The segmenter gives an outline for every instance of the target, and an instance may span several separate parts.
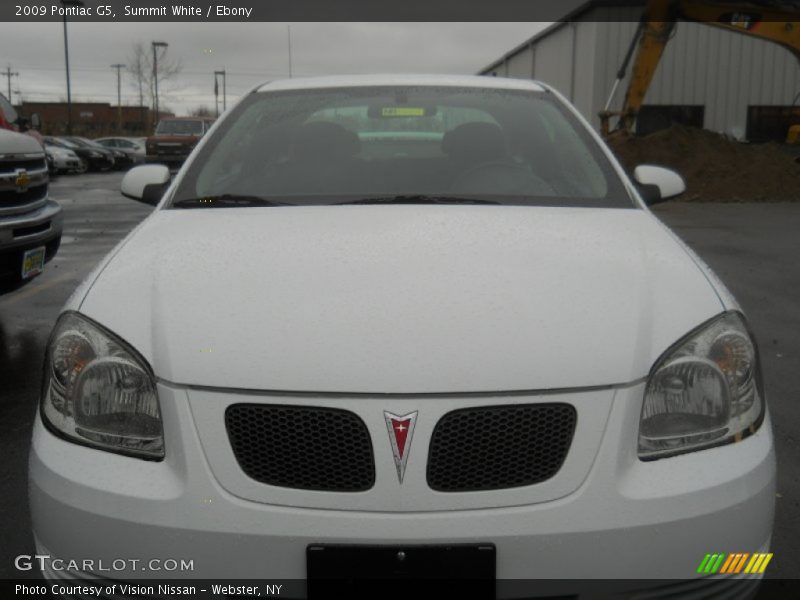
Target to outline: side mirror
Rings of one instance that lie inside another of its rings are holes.
[[[33,113],[30,118],[31,125],[31,129],[32,128],[37,130],[40,129],[41,125],[42,124],[40,115],[37,113]]]
[[[656,204],[681,194],[686,190],[686,184],[682,177],[674,171],[663,167],[652,165],[640,165],[634,169],[634,179],[638,185],[641,196],[648,205]]]
[[[153,164],[135,167],[129,170],[124,177],[121,184],[121,194],[127,197],[153,206],[157,205],[168,186],[171,178],[169,170],[166,166]]]

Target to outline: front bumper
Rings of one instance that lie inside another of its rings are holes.
[[[163,153],[165,154],[147,154],[144,161],[149,164],[170,164],[183,163],[188,158],[190,151],[172,154]]]
[[[162,462],[150,462],[74,445],[51,434],[37,417],[30,457],[30,506],[38,549],[63,559],[142,560],[166,556],[194,560],[191,573],[113,573],[115,579],[155,577],[302,579],[306,576],[305,552],[308,544],[423,544],[490,543],[496,545],[498,579],[692,579],[706,552],[760,552],[768,548],[772,528],[775,492],[775,459],[769,414],[756,434],[738,443],[653,462],[640,462],[636,456],[636,429],[644,384],[613,390],[607,416],[593,423],[600,430],[596,444],[575,433],[575,454],[587,451],[592,457],[583,474],[566,460],[564,468],[580,476],[570,490],[544,501],[522,504],[513,501],[522,497],[486,496],[489,508],[463,508],[470,503],[451,502],[430,491],[430,510],[417,509],[414,489],[400,487],[391,467],[378,494],[387,494],[387,511],[370,502],[368,493],[322,508],[336,494],[304,491],[300,503],[278,493],[273,502],[266,501],[270,486],[249,482],[242,472],[229,473],[221,453],[226,440],[209,440],[209,416],[221,408],[209,405],[212,397],[161,384],[159,390],[168,457]],[[394,403],[377,398],[366,400],[378,409],[426,411],[441,400],[408,398]],[[267,395],[220,393],[214,402],[287,402]],[[365,399],[331,399],[331,403],[365,411]],[[377,459],[386,439],[371,429]],[[548,395],[533,395],[518,401],[547,402]],[[417,458],[424,458],[424,441],[415,440]],[[468,403],[495,402],[499,399],[470,397]],[[474,492],[476,507],[485,492]],[[415,436],[425,438],[419,424]]]
[[[55,202],[48,200],[43,206],[31,212],[0,218],[0,278],[18,276],[21,268],[23,254],[26,250],[42,246],[46,247],[45,261],[49,261],[56,255],[60,242],[63,226],[63,216],[61,207]]]
[[[65,158],[55,157],[55,166],[57,170],[62,171],[66,171],[79,170],[81,167],[81,160],[78,158]]]

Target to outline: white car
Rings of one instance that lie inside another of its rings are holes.
[[[45,144],[46,151],[53,159],[54,167],[57,172],[73,172],[82,173],[87,170],[88,164],[79,157],[70,149],[51,144]]]
[[[109,574],[43,567],[48,577],[164,577],[129,567],[156,558],[192,561],[192,569],[167,573],[171,577],[292,580],[397,576],[473,577],[487,582],[503,598],[514,579],[692,579],[658,588],[665,595],[731,583],[701,564],[707,553],[768,553],[773,522],[776,464],[755,341],[738,304],[709,270],[645,206],[683,191],[681,177],[657,166],[640,167],[631,181],[587,122],[556,91],[539,82],[479,77],[367,76],[272,81],[249,92],[213,127],[174,179],[163,165],[140,166],[125,175],[122,192],[158,208],[108,256],[70,300],[54,328],[47,352],[46,379],[30,457],[30,504],[37,552],[54,559],[118,560],[127,567]]]
[[[146,138],[138,137],[106,137],[104,138],[97,138],[94,141],[108,148],[126,151],[135,153],[143,157],[145,153],[145,142]]]

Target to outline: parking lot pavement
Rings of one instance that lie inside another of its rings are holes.
[[[770,577],[800,578],[800,408],[796,395],[800,385],[800,260],[800,205],[667,204],[654,211],[710,264],[744,306],[760,344],[768,399],[776,436],[779,466],[776,528],[773,539],[774,558],[767,573]],[[0,451],[4,459],[0,464],[0,579],[26,575],[13,570],[14,556],[33,552],[27,507],[26,466],[30,429],[38,398],[44,346],[59,309],[79,282],[116,243],[151,211],[150,207],[123,198],[118,192],[121,175],[111,173],[59,178],[52,186],[52,194],[65,208],[65,232],[60,252],[41,277],[24,287],[0,297]],[[751,551],[756,549],[717,548],[709,551]]]

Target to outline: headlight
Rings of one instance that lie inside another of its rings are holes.
[[[163,429],[154,376],[145,361],[132,349],[113,335],[87,319],[73,312],[63,314],[55,326],[47,349],[42,404],[42,415],[45,423],[61,435],[73,441],[106,450],[152,459],[164,458]]]
[[[640,459],[650,460],[738,441],[755,432],[763,420],[765,408],[757,349],[742,316],[736,312],[728,312],[706,323],[671,348],[653,367],[646,387],[640,423],[638,450]]]
[[[98,158],[102,157],[102,154],[99,152],[95,151],[91,151],[90,150],[89,155],[94,158]]]

